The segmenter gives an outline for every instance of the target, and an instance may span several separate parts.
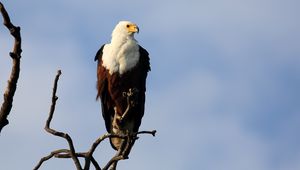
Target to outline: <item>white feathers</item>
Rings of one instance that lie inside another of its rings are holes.
[[[122,21],[117,24],[117,25],[114,30],[113,29],[111,43],[104,46],[103,51],[102,59],[103,63],[102,65],[107,69],[108,69],[110,74],[112,74],[118,71],[120,75],[131,69],[136,65],[138,61],[140,56],[139,51],[139,47],[137,42],[134,38],[134,34],[127,31],[127,25],[132,23],[128,21]]]

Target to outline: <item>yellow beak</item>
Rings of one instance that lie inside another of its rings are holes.
[[[139,29],[137,25],[133,24],[129,24],[128,26],[127,24],[128,32],[136,33],[139,33]]]

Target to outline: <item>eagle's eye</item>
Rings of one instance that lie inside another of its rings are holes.
[[[130,27],[127,23],[126,27],[129,28]]]

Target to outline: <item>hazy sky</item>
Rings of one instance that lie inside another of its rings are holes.
[[[40,1],[34,0],[18,1],[2,0],[11,17],[13,23],[20,26],[23,40],[23,48],[20,77],[12,111],[9,117],[10,124],[3,129],[0,138],[0,159],[1,169],[10,170],[32,169],[42,157],[54,150],[67,147],[66,141],[46,133],[43,129],[49,111],[53,81],[57,70],[61,69],[62,73],[57,94],[59,98],[52,125],[55,129],[69,133],[73,138],[77,151],[86,151],[95,139],[105,133],[105,128],[100,111],[100,105],[96,99],[96,64],[93,59],[100,46],[110,41],[111,31],[120,20],[129,20],[138,24],[141,32],[135,37],[150,54],[152,70],[148,77],[147,88],[146,110],[140,130],[157,130],[157,137],[143,136],[137,141],[130,155],[130,159],[119,163],[119,169],[147,170],[158,169],[182,170],[189,169],[216,170],[300,170],[300,75],[300,1],[294,0],[175,0],[153,0],[149,1],[129,0],[118,1],[108,0],[104,1],[98,0],[77,1],[65,0]],[[11,65],[11,61],[8,54],[12,47],[13,40],[4,26],[0,26],[0,94],[4,93]],[[75,169],[72,160],[53,159],[42,165],[42,170],[64,169]],[[95,156],[102,166],[114,153],[107,140],[97,148]]]

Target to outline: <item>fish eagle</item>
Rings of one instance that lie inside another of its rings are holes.
[[[97,91],[98,89],[97,98],[101,98],[102,115],[104,119],[107,133],[124,135],[130,133],[138,132],[139,127],[141,123],[144,114],[145,100],[146,82],[147,74],[150,70],[149,54],[144,48],[140,46],[134,36],[134,34],[139,32],[139,28],[136,24],[129,21],[120,21],[115,27],[112,33],[111,43],[102,45],[95,57],[95,61],[98,61],[97,72]],[[118,151],[123,140],[119,138],[110,138],[111,147]]]

